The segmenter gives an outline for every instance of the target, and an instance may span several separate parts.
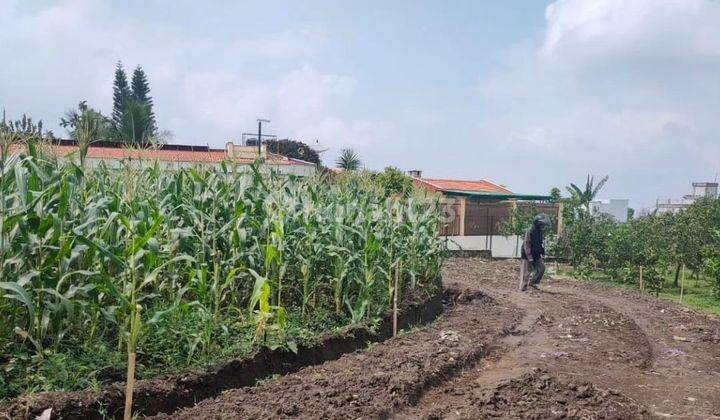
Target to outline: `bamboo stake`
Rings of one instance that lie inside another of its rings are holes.
[[[135,367],[136,353],[132,353],[128,354],[128,365],[126,385],[125,394],[125,401],[124,420],[132,420],[132,407],[133,393],[135,378]]]
[[[400,266],[399,263],[396,269],[394,282],[393,301],[393,337],[397,336],[397,330],[398,308],[398,294],[399,278]]]
[[[680,293],[680,302],[681,304],[683,300],[684,290],[684,284],[686,268],[685,264],[683,264],[682,268],[681,285],[680,283],[681,288]]]
[[[640,289],[642,291],[644,291],[643,274],[643,266],[640,266],[639,269],[639,273],[640,279],[639,277]]]
[[[141,327],[141,305],[136,305],[135,311],[130,321],[130,336],[128,342],[128,365],[126,382],[125,397],[124,420],[132,420],[132,405],[135,380],[136,360],[136,349]]]

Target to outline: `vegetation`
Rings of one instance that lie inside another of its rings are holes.
[[[79,102],[77,109],[73,109],[66,111],[64,116],[60,121],[60,126],[66,129],[71,139],[78,140],[78,129],[89,124],[97,125],[97,129],[93,140],[102,139],[109,139],[112,135],[112,122],[99,111],[92,108],[84,100]]]
[[[712,280],[700,274],[697,278],[689,273],[684,285],[682,297],[682,303],[690,307],[715,314],[720,316],[720,299],[716,298]],[[627,288],[638,288],[637,282],[629,282],[625,281],[621,278],[614,277],[602,270],[595,270],[591,271],[587,271],[581,280],[602,282],[613,286]],[[668,272],[661,280],[662,282],[657,297],[668,300],[679,302],[681,294],[680,289],[673,285],[674,279],[674,273]],[[560,266],[560,273],[570,275],[577,277],[577,270],[567,270]]]
[[[146,75],[139,65],[134,71],[131,86],[127,80],[127,76],[121,62],[117,62],[113,90],[112,136],[116,140],[126,142],[133,145],[146,145],[154,139],[157,133],[152,99],[149,95],[150,91]]]
[[[298,159],[314,163],[317,165],[321,164],[320,158],[317,152],[304,143],[298,141],[286,139],[278,140],[271,139],[263,142],[267,145],[267,151],[291,158]]]
[[[413,190],[413,183],[411,178],[395,167],[389,166],[384,169],[384,171],[375,174],[374,179],[382,188],[386,197],[398,195],[406,198]]]
[[[410,196],[390,196],[369,177],[346,174],[330,182],[323,179],[302,179],[262,173],[258,167],[247,173],[225,165],[216,170],[187,169],[165,172],[156,164],[138,162],[115,170],[102,166],[92,169],[70,162],[62,164],[42,156],[40,146],[31,138],[22,157],[14,153],[2,162],[0,221],[0,330],[1,398],[35,390],[76,389],[111,380],[124,379],[124,361],[134,357],[140,378],[248,352],[254,345],[285,346],[293,350],[297,343],[329,328],[376,319],[391,307],[397,274],[399,296],[428,292],[442,265],[443,246],[437,235],[439,215],[435,207]]]
[[[561,199],[561,190],[556,187],[552,187],[549,194],[550,200],[548,201],[553,202],[559,202]]]
[[[85,101],[81,101],[78,106],[78,110],[71,110],[65,113],[65,117],[61,119],[61,126],[67,129],[72,139],[76,141],[79,151],[80,165],[84,166],[88,150],[92,142],[98,139],[107,138],[112,134],[112,126],[109,120],[99,112],[89,107]]]
[[[509,217],[501,221],[499,225],[499,233],[505,236],[516,236],[515,250],[519,249],[520,242],[526,233],[533,224],[533,218],[541,212],[533,202],[526,205],[515,205],[510,208]],[[552,231],[546,232],[545,240],[549,247],[552,247],[556,239],[555,235]],[[550,216],[553,226],[558,222],[554,216]]]
[[[13,144],[25,138],[31,137],[40,138],[45,138],[52,137],[52,132],[43,133],[43,125],[42,121],[34,122],[32,118],[28,117],[24,114],[19,120],[14,120],[8,119],[4,109],[2,117],[0,121],[0,135],[2,135],[4,149],[8,149]]]
[[[360,168],[362,164],[359,155],[352,149],[343,149],[340,155],[336,161],[336,164],[338,168],[348,171],[352,171],[356,170]]]
[[[130,85],[122,63],[118,62],[115,72],[113,91],[113,110],[110,117],[103,115],[102,112],[91,107],[84,100],[79,102],[77,109],[68,110],[60,120],[60,126],[66,129],[70,138],[77,141],[80,147],[83,160],[90,142],[98,140],[112,140],[122,142],[132,146],[145,146],[155,143],[165,141],[173,135],[167,131],[159,131],[156,125],[148,79],[143,69],[139,66],[134,70]],[[81,139],[82,131],[86,135],[85,139]],[[92,134],[92,138],[88,140],[87,134]]]
[[[682,267],[686,267],[696,282],[702,279],[712,282],[716,297],[720,295],[720,199],[700,199],[679,214],[655,214],[634,218],[625,223],[621,223],[605,215],[591,214],[587,205],[588,191],[595,192],[602,183],[592,187],[592,178],[588,178],[588,187],[580,194],[574,194],[566,203],[565,231],[559,239],[555,252],[568,259],[579,277],[591,277],[601,273],[618,281],[639,286],[641,267],[643,271],[643,287],[659,295],[668,289],[667,277],[671,279],[670,287],[679,291]]]
[[[594,182],[594,177],[588,175],[584,188],[580,188],[576,184],[572,183],[566,188],[570,195],[570,199],[576,206],[585,211],[575,214],[580,216],[589,215],[591,211],[590,206],[591,203],[608,180],[608,176],[606,176],[600,180],[596,185]]]
[[[152,109],[153,107],[153,102],[150,93],[149,83],[146,75],[142,67],[138,65],[133,72],[133,75],[131,81],[131,97],[136,103],[141,104],[146,107],[150,126],[153,133],[156,131],[155,117]]]

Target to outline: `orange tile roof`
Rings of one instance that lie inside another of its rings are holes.
[[[155,160],[173,162],[200,163],[219,163],[225,160],[230,160],[242,164],[251,164],[255,159],[239,158],[230,159],[224,149],[188,150],[139,149],[126,147],[92,147],[88,149],[87,159],[100,159],[115,160],[132,159]],[[274,154],[269,154],[266,162],[271,164],[284,165],[314,165],[313,163],[297,160]],[[63,145],[53,144],[49,146],[55,156],[62,157],[78,152],[78,147],[73,145]]]
[[[137,159],[182,162],[215,163],[219,163],[225,159],[226,155],[224,150],[195,151],[185,151],[153,149],[116,148],[102,147],[91,147],[88,150],[87,158],[94,159],[114,159],[118,160],[127,159]],[[74,146],[57,145],[53,145],[52,150],[58,156],[65,156],[78,151],[78,147]]]
[[[425,178],[414,178],[414,180],[435,191],[459,191],[485,193],[512,194],[512,191],[502,186],[486,180],[471,181],[467,180],[437,179]]]

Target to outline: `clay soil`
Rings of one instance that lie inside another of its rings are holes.
[[[266,380],[255,386],[233,389],[189,408],[158,417],[190,419],[219,418],[310,418],[319,419],[374,418],[421,419],[530,418],[637,419],[650,418],[720,418],[720,320],[647,295],[593,283],[550,278],[544,282],[540,291],[517,292],[518,262],[459,258],[449,260],[443,272],[449,310],[432,324],[334,360],[287,375]]]

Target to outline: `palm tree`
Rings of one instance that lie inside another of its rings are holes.
[[[86,101],[81,101],[78,106],[78,110],[70,110],[65,113],[65,117],[61,118],[60,125],[68,130],[69,136],[76,141],[79,149],[81,167],[84,167],[85,160],[90,144],[95,141],[108,139],[111,135],[111,125],[109,119],[99,112],[88,106]]]
[[[351,171],[356,170],[361,166],[361,161],[358,154],[352,149],[343,149],[340,155],[336,161],[337,167],[343,169],[347,171]]]
[[[586,210],[586,214],[590,214],[590,203],[592,202],[608,180],[608,176],[603,177],[595,186],[594,183],[594,177],[588,174],[585,189],[580,189],[576,184],[572,183],[566,188],[570,195],[571,199]]]

